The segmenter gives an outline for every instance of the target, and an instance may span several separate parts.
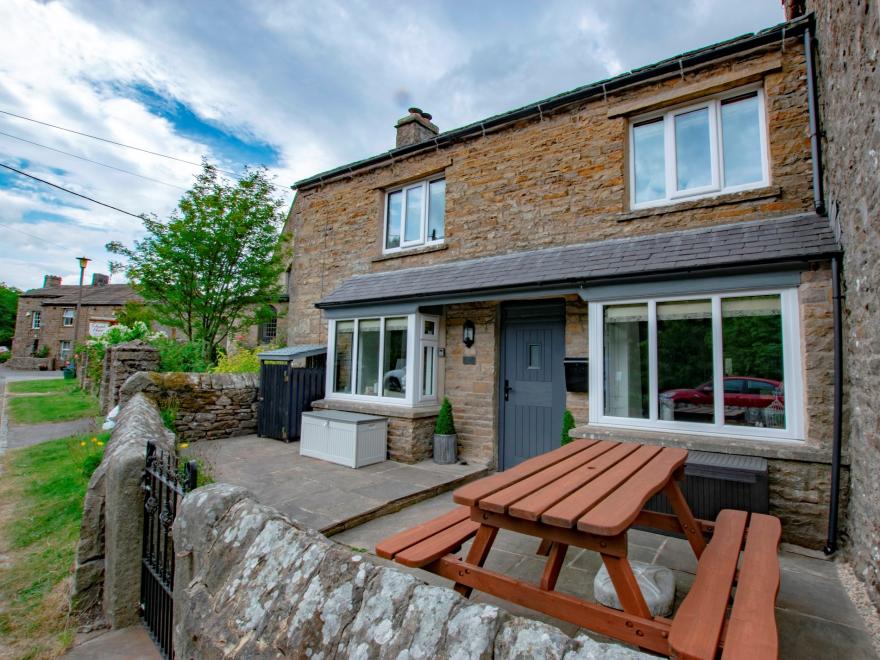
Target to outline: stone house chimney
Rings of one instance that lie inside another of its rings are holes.
[[[92,276],[92,286],[104,286],[110,283],[110,276],[105,274],[95,273]]]
[[[784,10],[785,20],[790,21],[803,15],[806,13],[806,5],[805,0],[781,0]]]
[[[414,107],[409,108],[409,114],[396,122],[396,147],[400,147],[418,143],[435,137],[439,132],[438,126],[431,122],[432,116],[418,108]]]
[[[55,275],[45,275],[43,287],[54,287],[62,285],[62,277]]]

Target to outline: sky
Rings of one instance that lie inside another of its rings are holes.
[[[167,218],[205,159],[234,174],[249,166],[265,165],[273,175],[277,194],[290,203],[293,181],[394,147],[394,124],[413,104],[432,114],[441,132],[683,52],[776,24],[784,20],[780,0],[474,0],[223,1],[3,0],[0,4],[0,162],[136,215],[149,212]],[[0,281],[24,289],[42,286],[43,274],[60,274],[69,285],[78,281],[77,256],[92,258],[87,273],[109,272],[105,243],[116,239],[129,245],[143,236],[141,221],[0,168]],[[19,118],[25,117],[173,157],[164,158]]]

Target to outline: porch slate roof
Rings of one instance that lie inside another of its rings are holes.
[[[451,294],[512,289],[527,289],[553,285],[573,285],[592,281],[688,272],[694,270],[752,266],[831,256],[841,251],[827,219],[812,212],[776,218],[644,236],[624,238],[451,262],[428,266],[355,276],[343,282],[339,287],[315,305],[320,308],[355,305],[383,301],[427,300]]]

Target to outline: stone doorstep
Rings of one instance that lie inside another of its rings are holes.
[[[453,490],[467,483],[485,477],[489,472],[489,468],[484,468],[478,471],[461,476],[453,480],[435,486],[429,487],[412,494],[389,501],[377,507],[327,526],[319,530],[322,534],[329,537],[380,517],[394,513],[419,502],[432,498],[445,492]]]

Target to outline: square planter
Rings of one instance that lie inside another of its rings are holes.
[[[383,417],[343,411],[314,411],[302,413],[300,445],[300,455],[320,459],[354,468],[384,461],[387,455],[387,419]]]

